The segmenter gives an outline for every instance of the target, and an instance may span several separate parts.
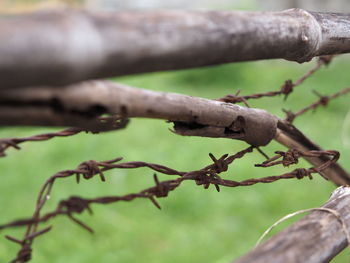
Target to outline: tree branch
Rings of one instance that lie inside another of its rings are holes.
[[[0,125],[72,126],[97,131],[104,130],[99,127],[106,117],[97,121],[99,116],[106,114],[121,118],[138,117],[162,119],[174,122],[174,132],[181,135],[236,139],[241,140],[255,146],[265,146],[273,139],[289,148],[293,148],[302,151],[323,150],[310,140],[292,125],[281,120],[263,110],[243,107],[223,102],[177,94],[151,91],[137,88],[133,88],[107,81],[91,81],[56,89],[43,87],[17,90],[0,90]],[[321,172],[323,176],[338,185],[350,184],[350,177],[344,169],[337,163]],[[305,158],[315,167],[327,161],[327,156]],[[106,128],[110,127],[108,122]]]
[[[227,103],[172,93],[157,92],[124,86],[107,81],[92,81],[75,85],[67,86],[60,89],[34,88],[29,89],[6,91],[0,92],[0,125],[25,125],[76,126],[86,121],[90,123],[102,114],[109,114],[124,117],[139,117],[163,119],[173,121],[175,132],[182,135],[230,138],[243,140],[254,146],[266,145],[275,137],[277,122],[277,118],[263,110],[247,108]],[[80,122],[74,122],[79,118]]]
[[[238,263],[246,263],[251,262],[260,263],[267,262],[282,263],[287,262],[294,263],[298,262],[313,263],[328,262],[347,246],[347,238],[348,234],[344,231],[350,231],[350,187],[338,187],[332,194],[329,201],[320,209],[316,209],[307,216],[292,225],[271,238],[267,241],[257,247],[252,251],[235,262]],[[346,229],[344,229],[342,223],[346,224]],[[324,211],[320,211],[323,207]]]
[[[308,12],[300,9],[291,9],[281,12],[249,12],[215,11],[206,12],[170,10],[101,12],[69,10],[59,11],[48,11],[19,16],[5,16],[0,19],[0,88],[48,85],[64,85],[84,80],[148,72],[180,69],[240,61],[280,58],[301,62],[308,61],[315,56],[350,52],[350,15]]]

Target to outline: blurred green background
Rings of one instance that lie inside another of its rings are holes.
[[[159,200],[163,210],[158,210],[147,200],[137,200],[128,203],[122,202],[106,206],[93,205],[94,215],[85,214],[79,217],[96,231],[91,235],[66,218],[61,217],[48,222],[54,226],[51,232],[38,238],[34,244],[33,262],[37,263],[149,262],[229,262],[250,251],[264,230],[284,215],[302,209],[320,206],[326,201],[335,186],[316,175],[314,180],[288,180],[242,188],[223,188],[218,194],[212,185],[207,191],[191,182],[187,182],[167,197]],[[191,170],[201,168],[210,162],[208,152],[220,157],[223,153],[234,153],[246,147],[245,143],[234,140],[187,137],[182,137],[169,132],[171,124],[157,120],[133,119],[127,129],[98,135],[82,134],[67,138],[57,138],[46,142],[22,144],[22,151],[9,150],[7,157],[0,160],[1,183],[0,190],[1,223],[30,216],[39,190],[46,178],[58,171],[73,168],[85,160],[106,160],[121,156],[127,161],[144,161],[162,164],[181,170]],[[241,89],[241,94],[278,90],[286,79],[296,80],[314,65],[315,61],[300,65],[292,62],[273,60],[267,61],[231,64],[198,69],[139,75],[113,79],[120,83],[148,89],[180,93],[207,98],[217,98]],[[309,112],[295,121],[295,125],[325,149],[335,149],[341,152],[340,163],[350,171],[347,125],[345,120],[349,107],[349,95],[331,102],[327,108],[320,108],[314,113]],[[350,63],[349,56],[339,56],[327,68],[323,68],[294,91],[285,102],[282,97],[251,100],[251,106],[264,109],[283,118],[282,108],[296,111],[318,99],[311,91],[316,90],[323,94],[329,94],[347,86],[350,82],[348,70]],[[153,185],[152,171],[145,169],[131,170],[114,170],[107,173],[107,182],[103,183],[96,178],[76,184],[74,178],[57,181],[56,185],[47,206],[46,211],[53,209],[59,200],[75,195],[94,197],[106,195],[121,195],[138,191]],[[224,178],[237,180],[281,174],[296,167],[255,168],[254,164],[263,161],[263,156],[253,153],[242,160],[233,163]],[[59,129],[37,128],[1,128],[0,137],[26,136]],[[8,262],[17,252],[18,246],[4,239],[0,240],[0,262]],[[9,229],[0,232],[1,236],[7,234],[20,238],[23,234],[23,229]],[[285,149],[273,141],[264,151],[271,156],[275,150]],[[344,262],[350,259],[348,252],[344,252],[333,262]],[[289,220],[277,228],[273,234],[287,226],[294,220]],[[307,163],[303,162],[299,166],[310,167]],[[170,177],[160,176],[163,181]]]

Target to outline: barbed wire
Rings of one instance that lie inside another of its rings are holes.
[[[277,91],[273,91],[262,93],[250,94],[252,95],[239,96],[240,90],[237,91],[236,94],[229,94],[217,100],[233,104],[242,102],[248,107],[250,107],[248,100],[251,99],[257,99],[265,97],[274,97],[278,95],[283,95],[286,100],[290,93],[292,93],[295,87],[301,85],[304,81],[310,77],[315,73],[324,65],[329,65],[334,57],[335,56],[321,56],[317,61],[316,65],[306,73],[300,78],[294,82],[290,80],[286,80],[282,87]],[[332,100],[344,95],[350,92],[350,87],[347,87],[331,95],[327,96],[322,95],[318,92],[314,90],[313,92],[319,97],[319,100],[307,106],[295,113],[289,110],[282,109],[286,116],[285,120],[291,123],[298,117],[302,115],[311,110],[315,110],[320,106],[327,106],[330,100]]]
[[[218,175],[227,171],[230,164],[237,159],[243,158],[247,153],[251,153],[255,147],[251,146],[232,155],[225,154],[218,159],[209,153],[212,163],[202,169],[188,172],[179,171],[162,165],[143,162],[130,162],[118,163],[123,158],[117,158],[112,160],[100,162],[91,160],[81,163],[76,169],[61,171],[50,177],[44,184],[40,191],[37,199],[36,206],[33,216],[29,219],[17,220],[7,224],[0,226],[0,230],[11,227],[27,226],[25,234],[22,240],[6,235],[7,239],[20,245],[21,247],[17,254],[16,258],[10,262],[26,262],[30,261],[32,253],[32,246],[34,239],[50,231],[51,227],[38,230],[40,224],[60,215],[64,215],[88,231],[93,232],[92,228],[74,216],[80,214],[86,210],[92,214],[91,204],[108,204],[123,201],[131,201],[137,198],[145,198],[150,200],[157,208],[161,208],[155,198],[167,197],[169,193],[179,187],[183,182],[188,180],[195,181],[197,185],[202,186],[207,190],[210,185],[214,185],[217,191],[220,192],[220,186],[231,187],[250,186],[259,183],[271,183],[283,179],[301,179],[305,177],[312,179],[312,174],[317,173],[327,168],[338,160],[340,154],[335,151],[315,151],[303,152],[293,149],[286,152],[278,151],[276,156],[256,166],[267,167],[279,164],[287,166],[297,163],[298,158],[304,156],[314,157],[326,155],[333,157],[320,166],[308,168],[298,168],[290,172],[277,176],[271,176],[260,178],[254,178],[241,181],[236,181],[223,179]],[[153,171],[168,175],[175,175],[180,177],[173,179],[160,182],[156,174],[154,174],[155,186],[143,190],[137,193],[128,194],[123,196],[107,196],[90,199],[77,196],[73,196],[65,200],[60,201],[55,210],[42,216],[40,214],[52,191],[55,180],[59,178],[64,178],[75,176],[78,184],[81,178],[88,180],[98,175],[101,181],[106,181],[104,172],[113,169],[136,169],[134,168],[147,167]],[[283,157],[283,161],[276,161],[279,157]]]
[[[20,249],[12,263],[19,263],[31,261],[32,255],[32,246],[35,239],[51,230],[51,226],[39,230],[41,224],[61,215],[66,216],[89,232],[94,230],[75,216],[86,211],[92,213],[91,204],[108,204],[122,201],[128,202],[138,198],[145,198],[151,201],[157,208],[161,208],[156,198],[167,197],[170,192],[176,189],[185,181],[194,181],[198,186],[202,186],[207,190],[212,184],[219,193],[221,187],[241,187],[254,185],[260,183],[270,183],[286,179],[301,179],[305,177],[312,179],[313,174],[319,173],[339,160],[339,152],[331,150],[327,151],[302,151],[295,149],[290,149],[286,152],[276,151],[274,156],[270,159],[260,148],[251,146],[233,155],[224,154],[218,159],[213,155],[209,153],[212,163],[201,169],[188,172],[180,171],[158,164],[143,162],[121,162],[122,158],[99,162],[92,160],[81,163],[76,169],[60,171],[47,179],[40,190],[32,217],[26,219],[18,220],[0,226],[0,230],[12,227],[26,226],[26,230],[22,240],[6,235],[7,239],[20,245]],[[77,196],[72,196],[58,203],[55,210],[42,215],[42,210],[51,195],[56,180],[75,176],[77,184],[83,179],[89,180],[97,175],[101,181],[106,182],[105,172],[114,169],[134,169],[143,167],[148,168],[156,172],[153,177],[155,185],[136,193],[127,194],[122,196],[104,196],[90,199]],[[247,179],[242,181],[238,181],[223,179],[220,174],[227,171],[230,164],[237,159],[243,158],[246,154],[250,153],[255,149],[268,160],[254,166],[259,167],[268,167],[279,165],[287,167],[298,163],[300,157],[327,157],[322,164],[309,168],[298,168],[281,175]],[[323,65],[327,65],[331,62],[332,56],[319,57],[315,66],[300,78],[294,82],[287,80],[278,91],[267,92],[243,96],[239,96],[239,91],[234,95],[230,94],[218,100],[231,103],[243,102],[249,107],[247,100],[284,95],[284,100],[298,86],[320,69]],[[40,134],[28,137],[3,139],[0,140],[0,157],[5,156],[5,151],[9,148],[21,149],[19,144],[31,141],[43,141],[58,137],[72,136],[87,130],[79,128],[69,128],[58,132]],[[286,119],[291,122],[298,116],[321,105],[326,106],[330,100],[346,94],[350,91],[349,87],[329,96],[322,96],[318,93],[319,100],[296,113],[288,112],[290,117]],[[99,120],[105,125],[110,125],[114,129],[124,128],[129,121],[123,118],[111,116],[109,117],[100,117]],[[160,182],[156,173],[174,176],[178,178]]]
[[[307,106],[295,113],[291,111],[283,109],[283,110],[286,114],[286,118],[285,120],[291,123],[298,117],[302,115],[311,110],[315,110],[320,106],[324,106],[324,107],[328,105],[330,101],[344,95],[348,94],[350,91],[350,87],[347,87],[331,95],[327,96],[322,95],[316,91],[313,92],[320,98],[317,101]]]
[[[254,165],[257,167],[269,167],[277,165],[283,165],[284,167],[288,167],[294,164],[298,164],[299,158],[304,157],[319,157],[326,156],[331,158],[319,166],[314,168],[318,171],[324,170],[326,166],[327,167],[337,162],[341,154],[337,151],[332,150],[320,151],[315,150],[307,151],[303,151],[292,148],[285,152],[281,151],[276,151],[275,153],[276,155],[267,160],[260,164]]]
[[[98,133],[98,131],[91,131],[80,128],[72,127],[57,132],[45,133],[31,136],[27,137],[15,138],[6,138],[0,139],[0,158],[6,156],[5,151],[10,148],[13,148],[20,151],[21,147],[18,145],[25,142],[45,141],[57,137],[65,137],[72,136],[78,134],[82,132],[87,132]],[[121,129],[126,127],[128,123],[128,119],[114,116],[109,117],[104,117],[98,118],[102,125],[109,128],[114,130]]]
[[[306,73],[300,78],[294,82],[291,80],[286,80],[279,90],[275,91],[271,91],[262,93],[250,94],[252,95],[239,96],[240,90],[235,94],[229,94],[224,97],[217,99],[220,101],[231,103],[238,103],[242,102],[249,107],[247,100],[252,99],[259,99],[265,97],[274,97],[280,95],[284,95],[285,101],[289,95],[293,92],[294,88],[300,85],[307,79],[320,69],[324,65],[329,65],[332,60],[333,56],[323,56],[318,58],[316,65]]]
[[[5,151],[9,148],[11,147],[15,149],[20,150],[21,149],[19,145],[20,144],[24,142],[33,141],[43,141],[48,140],[55,137],[65,137],[75,135],[83,131],[82,129],[78,128],[69,128],[58,132],[48,133],[41,134],[28,137],[16,138],[8,138],[0,139],[0,157],[2,157],[6,156]]]

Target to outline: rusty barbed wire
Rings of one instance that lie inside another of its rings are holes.
[[[277,165],[282,165],[285,167],[289,167],[289,166],[294,164],[298,164],[299,160],[299,158],[304,157],[317,157],[326,156],[331,158],[321,165],[317,167],[318,171],[322,170],[337,162],[341,154],[337,151],[332,150],[320,151],[315,150],[307,151],[303,151],[292,148],[285,152],[281,151],[276,151],[275,153],[276,155],[267,160],[260,164],[257,164],[254,166],[259,167],[269,167]]]
[[[345,95],[350,92],[350,87],[347,87],[331,95],[327,96],[322,95],[315,91],[313,92],[320,98],[317,101],[309,105],[295,113],[291,111],[283,109],[283,110],[286,114],[286,118],[285,120],[291,123],[298,117],[302,115],[311,110],[316,110],[319,106],[323,106],[326,107],[330,101],[339,97]]]
[[[20,150],[21,149],[19,145],[20,144],[24,142],[33,141],[43,141],[48,140],[55,137],[65,137],[75,135],[83,131],[83,129],[77,128],[69,128],[58,132],[48,133],[41,134],[28,137],[16,138],[8,138],[0,139],[0,157],[2,157],[6,156],[5,151],[9,148],[11,147],[15,149]]]
[[[45,133],[37,135],[27,137],[15,138],[6,138],[0,139],[0,158],[6,156],[5,151],[11,147],[19,151],[22,148],[18,145],[25,142],[44,141],[49,140],[56,137],[65,137],[72,136],[78,134],[82,132],[87,132],[98,133],[98,131],[90,131],[85,129],[73,127],[72,128],[68,128],[57,132]],[[114,130],[119,129],[125,128],[128,123],[128,119],[112,116],[109,117],[103,117],[99,118],[102,125]]]
[[[167,197],[169,193],[177,188],[185,181],[192,180],[198,185],[208,189],[210,185],[214,185],[217,191],[220,192],[220,186],[229,187],[250,186],[259,183],[271,183],[283,179],[301,179],[305,177],[312,179],[312,174],[318,173],[337,161],[339,157],[339,153],[335,151],[315,151],[303,152],[292,150],[285,152],[276,152],[278,157],[273,157],[258,166],[266,167],[278,164],[288,165],[297,163],[297,159],[301,156],[319,156],[323,155],[332,156],[333,158],[317,167],[306,168],[299,168],[287,173],[277,176],[272,176],[255,179],[248,179],[240,182],[221,178],[219,174],[227,171],[229,166],[234,160],[242,158],[248,153],[252,152],[255,147],[251,146],[243,150],[232,155],[225,154],[218,159],[213,155],[209,153],[212,163],[202,169],[188,172],[179,171],[162,165],[143,162],[132,162],[118,163],[123,158],[117,158],[112,160],[100,162],[90,160],[82,163],[75,169],[61,171],[50,177],[44,184],[40,191],[37,199],[36,206],[33,216],[29,219],[17,220],[7,224],[0,226],[0,230],[11,227],[28,226],[22,241],[10,236],[6,236],[7,239],[20,245],[21,247],[17,254],[16,258],[10,262],[17,263],[28,262],[32,257],[32,246],[34,239],[49,231],[51,227],[38,230],[40,223],[46,222],[55,217],[60,215],[64,215],[88,231],[93,233],[93,229],[75,217],[75,214],[80,214],[86,211],[92,213],[91,204],[107,204],[122,201],[131,201],[137,198],[145,198],[150,200],[157,208],[161,208],[155,198]],[[88,180],[98,175],[101,181],[106,181],[104,172],[113,169],[136,169],[134,168],[147,167],[156,172],[169,175],[175,175],[180,177],[173,179],[160,182],[156,174],[154,174],[154,178],[155,186],[148,188],[137,193],[128,194],[123,196],[107,196],[90,199],[74,196],[59,202],[55,210],[41,216],[41,211],[49,197],[52,191],[55,180],[59,178],[64,178],[75,176],[78,184],[81,178]],[[276,161],[279,157],[283,157],[283,161]]]
[[[323,65],[327,65],[332,61],[333,56],[323,56],[318,58],[316,65],[310,70],[306,73],[300,78],[294,82],[291,80],[286,80],[278,91],[272,91],[261,93],[252,94],[252,95],[239,96],[240,91],[238,90],[236,94],[229,94],[224,97],[217,99],[217,100],[229,103],[238,103],[243,102],[248,108],[249,106],[246,100],[253,99],[257,99],[265,97],[273,97],[279,95],[284,95],[285,101],[291,92],[292,93],[295,87],[300,85],[307,79],[320,69]]]
[[[307,177],[311,180],[313,174],[319,173],[339,160],[339,151],[300,151],[292,148],[285,152],[276,150],[276,156],[270,158],[259,148],[251,146],[233,155],[224,154],[218,160],[214,155],[209,154],[212,163],[201,169],[188,172],[180,171],[158,164],[143,162],[120,162],[122,158],[99,162],[92,160],[81,163],[76,169],[60,171],[47,179],[40,190],[37,198],[34,212],[31,218],[13,221],[0,226],[0,230],[11,227],[25,226],[26,230],[23,238],[19,239],[6,235],[6,239],[21,246],[12,263],[21,263],[30,261],[32,257],[32,246],[35,239],[51,230],[51,226],[39,230],[41,224],[61,215],[66,216],[75,223],[92,233],[94,230],[75,216],[86,211],[92,214],[91,204],[108,204],[122,201],[128,202],[138,198],[145,198],[151,201],[157,208],[161,208],[156,198],[167,197],[169,193],[177,188],[185,181],[194,181],[198,186],[202,186],[207,190],[212,184],[219,193],[221,187],[238,187],[249,186],[260,183],[270,183],[286,179],[301,179]],[[55,210],[42,215],[42,210],[50,196],[57,179],[75,176],[77,184],[83,179],[89,180],[97,176],[102,182],[106,181],[105,172],[114,169],[134,169],[145,167],[162,174],[177,176],[174,180],[159,181],[156,172],[153,177],[155,185],[139,192],[120,196],[104,196],[90,199],[77,196],[72,196],[58,203]],[[300,157],[315,157],[328,156],[327,160],[320,165],[309,168],[298,168],[281,175],[247,179],[242,181],[229,180],[221,178],[220,174],[227,171],[231,163],[235,160],[243,157],[255,149],[263,155],[267,160],[255,166],[260,167],[268,167],[276,165],[287,167],[298,163]],[[247,100],[283,95],[285,100],[297,85],[301,84],[323,66],[330,63],[332,56],[325,56],[319,58],[315,66],[300,78],[294,82],[287,80],[278,91],[267,92],[243,96],[239,96],[239,91],[234,95],[228,95],[218,100],[231,103],[243,102],[249,107]],[[10,148],[20,149],[19,144],[29,141],[44,141],[56,137],[72,136],[86,130],[78,128],[70,128],[58,132],[41,134],[29,137],[0,139],[0,157],[5,156],[5,151]],[[295,114],[294,118],[321,105],[326,105],[330,100],[350,92],[350,87],[330,96],[321,96],[318,102],[314,103]],[[129,120],[115,116],[98,118],[103,125],[110,125],[115,129],[124,128]]]

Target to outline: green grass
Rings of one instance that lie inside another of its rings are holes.
[[[163,210],[158,210],[147,200],[138,200],[128,203],[119,203],[106,206],[93,206],[94,216],[84,214],[79,217],[96,231],[91,235],[64,217],[56,218],[48,223],[54,227],[51,232],[37,239],[34,245],[33,263],[51,263],[138,262],[229,262],[249,251],[266,228],[284,215],[298,210],[322,205],[335,187],[330,183],[317,176],[314,180],[289,180],[243,188],[224,188],[218,194],[212,186],[208,191],[188,181],[168,197],[159,200]],[[133,119],[127,129],[98,135],[82,134],[67,138],[58,138],[47,142],[22,144],[22,151],[10,150],[7,157],[0,160],[1,183],[0,188],[1,223],[31,215],[38,191],[47,177],[60,170],[74,168],[85,159],[106,160],[121,156],[127,161],[139,160],[163,164],[181,170],[191,170],[200,168],[209,163],[208,152],[218,156],[227,153],[234,153],[247,146],[242,142],[220,139],[182,137],[167,131],[172,126],[164,121]],[[278,89],[287,78],[296,79],[309,69],[314,63],[301,65],[284,61],[265,61],[261,62],[242,63],[191,70],[149,74],[119,78],[114,80],[129,85],[156,90],[174,92],[209,98],[217,98],[240,89],[242,95]],[[48,211],[54,208],[58,201],[71,195],[80,195],[86,197],[95,197],[103,195],[121,195],[137,191],[153,185],[152,172],[146,169],[133,170],[117,170],[107,172],[107,183],[102,183],[95,178],[77,185],[73,178],[58,181],[47,207]],[[329,67],[321,70],[294,91],[285,103],[281,98],[266,98],[250,102],[252,106],[265,109],[272,113],[282,117],[281,108],[297,110],[317,99],[310,91],[315,89],[324,94],[332,93],[350,84],[350,77],[347,70],[350,64],[348,57],[336,59]],[[341,153],[340,163],[349,170],[349,148],[343,144],[341,136],[344,119],[349,107],[349,97],[344,97],[330,103],[329,107],[318,109],[316,113],[309,113],[294,122],[303,132],[326,149],[338,149]],[[224,177],[236,180],[280,174],[294,168],[255,168],[254,164],[264,159],[255,153],[233,164]],[[1,128],[0,137],[23,136],[56,130],[45,128]],[[0,243],[0,262],[8,262],[15,254],[19,246],[3,239]],[[8,234],[21,238],[24,229],[2,230],[1,235]],[[283,150],[281,146],[273,142],[264,150],[272,156],[274,150]],[[333,262],[344,262],[350,258],[347,252]],[[281,225],[274,233],[290,224],[293,219]],[[301,166],[310,167],[304,161]],[[161,179],[170,178],[161,175]]]

